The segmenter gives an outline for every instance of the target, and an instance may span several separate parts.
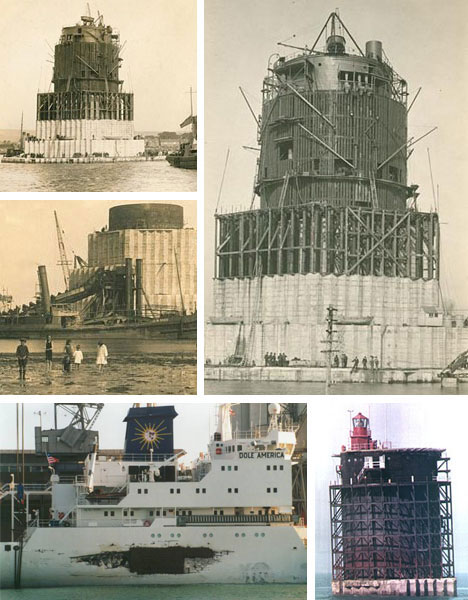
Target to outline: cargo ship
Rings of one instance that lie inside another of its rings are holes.
[[[78,335],[83,338],[120,337],[183,339],[195,339],[197,323],[196,302],[196,229],[183,227],[183,206],[159,203],[146,203],[117,206],[110,208],[109,226],[88,235],[88,261],[76,255],[74,267],[71,271],[62,230],[55,212],[56,227],[65,291],[52,296],[50,292],[46,265],[39,265],[38,272],[39,289],[35,301],[21,307],[12,308],[12,301],[0,314],[0,339],[24,338],[41,339],[48,335],[61,339]]]
[[[136,405],[127,412],[124,450],[106,457],[99,453],[94,432],[84,430],[78,440],[72,427],[56,432],[57,438],[36,427],[36,449],[67,444],[82,451],[88,447],[93,448],[78,465],[82,473],[72,474],[72,468],[63,469],[55,456],[47,454],[52,473],[46,484],[18,484],[13,480],[2,487],[1,498],[11,506],[11,540],[0,542],[1,562],[0,580],[2,588],[96,585],[173,585],[207,583],[306,583],[306,526],[292,508],[292,470],[296,440],[296,428],[283,419],[280,404],[269,404],[269,426],[245,431],[232,431],[230,403],[218,407],[218,427],[208,443],[208,453],[201,453],[189,468],[182,465],[183,450],[173,449],[173,422],[177,415],[174,406]],[[50,509],[45,503],[28,515],[31,498],[39,493],[50,497]]]

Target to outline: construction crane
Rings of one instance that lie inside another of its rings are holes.
[[[58,244],[60,256],[60,260],[57,264],[61,266],[66,289],[67,290],[69,289],[70,271],[70,263],[68,260],[62,235],[62,231],[58,219],[57,213],[54,209],[54,213],[55,219]]]

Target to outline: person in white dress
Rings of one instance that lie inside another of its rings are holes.
[[[103,342],[99,341],[98,344],[96,363],[98,365],[98,369],[101,371],[103,369],[104,365],[108,365],[107,364],[108,351],[106,346]]]
[[[81,346],[77,345],[76,349],[73,354],[74,364],[74,366],[75,370],[79,370],[81,364],[83,360],[83,353],[81,350]]]

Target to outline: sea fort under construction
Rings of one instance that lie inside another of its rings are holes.
[[[440,225],[437,211],[423,212],[418,207],[418,186],[407,181],[407,163],[416,143],[433,131],[429,129],[421,136],[408,138],[408,114],[414,102],[409,102],[408,82],[391,66],[380,41],[369,40],[362,50],[337,13],[331,14],[311,48],[302,48],[292,56],[271,59],[263,85],[262,113],[258,120],[258,141],[260,148],[254,190],[261,206],[238,212],[216,214],[214,311],[206,326],[206,377],[213,379],[239,378],[240,367],[265,369],[267,353],[282,354],[304,367],[323,367],[327,362],[323,342],[326,337],[327,307],[333,308],[333,343],[329,354],[378,357],[381,378],[384,370],[407,371],[406,382],[426,370],[430,379],[468,347],[468,318],[446,312],[440,289]],[[291,377],[277,369],[266,375],[249,373],[244,369],[242,378]],[[335,378],[349,377],[349,370],[336,370]],[[303,372],[293,380],[308,379]]]
[[[122,62],[120,36],[110,25],[106,25],[101,14],[97,19],[90,16],[81,16],[81,22],[74,25],[63,27],[59,42],[55,45],[52,83],[55,91],[37,93],[37,115],[35,135],[27,135],[22,139],[25,157],[38,162],[87,162],[98,160],[118,160],[135,159],[144,155],[144,140],[134,133],[134,94],[123,91],[123,81],[120,77],[119,70]]]

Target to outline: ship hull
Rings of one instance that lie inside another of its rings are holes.
[[[131,324],[118,324],[110,326],[105,324],[87,325],[76,327],[62,327],[41,323],[4,324],[0,325],[0,339],[18,339],[24,336],[28,339],[43,339],[46,335],[50,335],[56,339],[65,339],[75,336],[85,339],[98,339],[104,336],[108,338],[147,339],[197,339],[197,319],[194,315],[182,319],[178,318],[145,323]]]
[[[149,527],[121,527],[35,528],[25,543],[21,557],[21,587],[51,587],[88,585],[141,585],[156,584],[171,585],[213,583],[306,583],[306,571],[305,528],[290,526],[164,526],[155,522]],[[15,554],[18,569],[20,552],[13,549],[18,543],[1,543],[1,588],[15,588]]]
[[[167,155],[167,160],[171,165],[178,168],[191,169],[197,169],[197,159],[196,155],[194,156],[185,156]]]

